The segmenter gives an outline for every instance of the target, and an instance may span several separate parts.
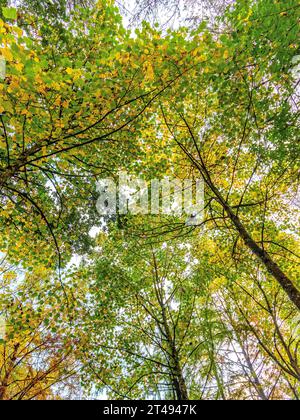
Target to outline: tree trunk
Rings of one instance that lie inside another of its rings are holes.
[[[295,306],[300,310],[300,292],[290,279],[286,276],[277,264],[265,250],[261,248],[246,229],[240,219],[233,210],[227,203],[220,192],[212,181],[206,168],[201,168],[197,166],[198,170],[200,170],[205,182],[215,195],[218,201],[228,216],[246,245],[259,259],[264,265],[268,271],[277,281],[281,286]]]

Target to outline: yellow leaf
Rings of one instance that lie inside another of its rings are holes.
[[[3,57],[9,61],[12,61],[13,60],[13,56],[11,52],[8,48],[3,48],[5,49],[2,49],[1,53]]]
[[[18,71],[22,71],[24,67],[25,66],[21,63],[17,63],[15,66]]]
[[[146,80],[151,81],[155,80],[154,79],[154,72],[153,67],[151,63],[145,63],[143,67],[144,67],[144,70],[146,74]]]

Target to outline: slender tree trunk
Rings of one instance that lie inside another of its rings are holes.
[[[205,182],[214,194],[233,224],[246,245],[259,259],[264,265],[268,271],[277,281],[281,286],[295,306],[300,310],[300,292],[297,288],[271,257],[252,237],[245,227],[240,219],[226,201],[211,179],[207,169],[203,166],[196,165],[198,170],[200,170]]]
[[[269,400],[269,399],[264,391],[263,387],[257,375],[249,356],[243,345],[243,344],[239,339],[239,343],[241,347],[242,351],[252,378],[251,381],[258,395],[261,400]]]
[[[189,400],[188,393],[185,381],[183,375],[176,349],[174,347],[172,355],[173,362],[174,364],[172,368],[173,372],[172,371],[173,379],[173,383],[176,393],[177,399],[180,400]]]
[[[250,358],[248,350],[244,343],[248,340],[242,338],[238,331],[237,325],[233,318],[231,313],[229,311],[227,314],[230,324],[234,331],[235,337],[241,349],[249,371],[250,375],[247,372],[242,363],[242,367],[244,372],[246,376],[248,376],[251,383],[255,389],[258,395],[261,400],[269,400],[269,398],[265,392],[262,384],[256,372],[252,362]],[[236,353],[238,358],[239,358],[238,354]]]
[[[155,254],[153,252],[153,261],[155,269],[154,288],[159,306],[160,304],[161,312],[162,322],[157,323],[158,330],[160,330],[164,340],[166,340],[168,348],[168,363],[170,371],[170,376],[172,379],[172,384],[178,400],[189,400],[187,388],[184,377],[180,361],[180,357],[178,349],[176,345],[175,333],[171,334],[174,329],[174,325],[170,325],[169,318],[167,314],[168,310],[167,304],[164,302],[163,293],[161,286]]]
[[[163,315],[164,323],[165,337],[166,337],[168,344],[170,356],[169,364],[170,366],[170,372],[172,379],[174,389],[176,393],[177,400],[189,400],[188,393],[185,381],[180,362],[180,359],[178,351],[176,347],[176,344],[171,334],[169,326],[166,319],[165,314]]]
[[[169,365],[170,363],[171,376],[173,381],[173,385],[175,390],[177,399],[180,400],[187,400],[189,399],[186,385],[181,366],[180,361],[178,350],[176,347],[175,339],[172,335],[170,329],[166,315],[165,308],[162,302],[162,314],[165,333],[165,336],[167,340],[169,349],[170,356]]]
[[[165,121],[177,144],[188,158],[196,169],[200,172],[206,184],[214,194],[217,200],[224,210],[227,215],[228,216],[246,245],[259,259],[264,265],[268,271],[277,281],[281,286],[295,306],[300,310],[300,291],[280,268],[267,252],[255,241],[247,230],[238,216],[224,198],[214,183],[207,168],[206,167],[197,144],[197,141],[187,121],[183,118],[185,124],[193,141],[197,153],[199,157],[199,161],[195,159],[192,153],[191,153],[177,140],[169,126],[164,115]]]
[[[276,279],[288,296],[290,300],[294,303],[296,307],[300,310],[300,292],[289,278],[283,272],[277,264],[270,256],[265,250],[260,247],[245,228],[239,218],[229,206],[223,201],[222,205],[227,214],[236,228],[239,234],[243,240],[245,244],[260,260],[265,266],[270,274]]]

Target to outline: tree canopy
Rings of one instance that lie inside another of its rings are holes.
[[[105,397],[120,399],[260,399],[300,399],[299,328],[300,293],[299,98],[299,3],[295,0],[238,0],[224,4],[210,2],[210,20],[193,16],[195,2],[185,1],[183,11],[176,2],[138,2],[133,27],[123,24],[124,3],[109,1],[65,1],[42,2],[23,0],[13,7],[6,1],[0,1],[0,56],[6,62],[5,76],[0,81],[0,312],[5,331],[0,337],[0,399],[51,399]],[[149,187],[153,179],[204,180],[204,217],[198,224],[187,223],[187,216],[178,214],[117,214],[105,217],[97,212],[98,181],[109,178],[117,181],[120,171],[141,178]],[[191,12],[190,19],[177,19],[174,27],[163,25],[155,14],[154,6],[184,15],[184,10]]]

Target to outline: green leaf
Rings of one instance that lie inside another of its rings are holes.
[[[14,8],[2,7],[2,11],[4,18],[9,19],[16,20],[17,18],[17,9]]]

